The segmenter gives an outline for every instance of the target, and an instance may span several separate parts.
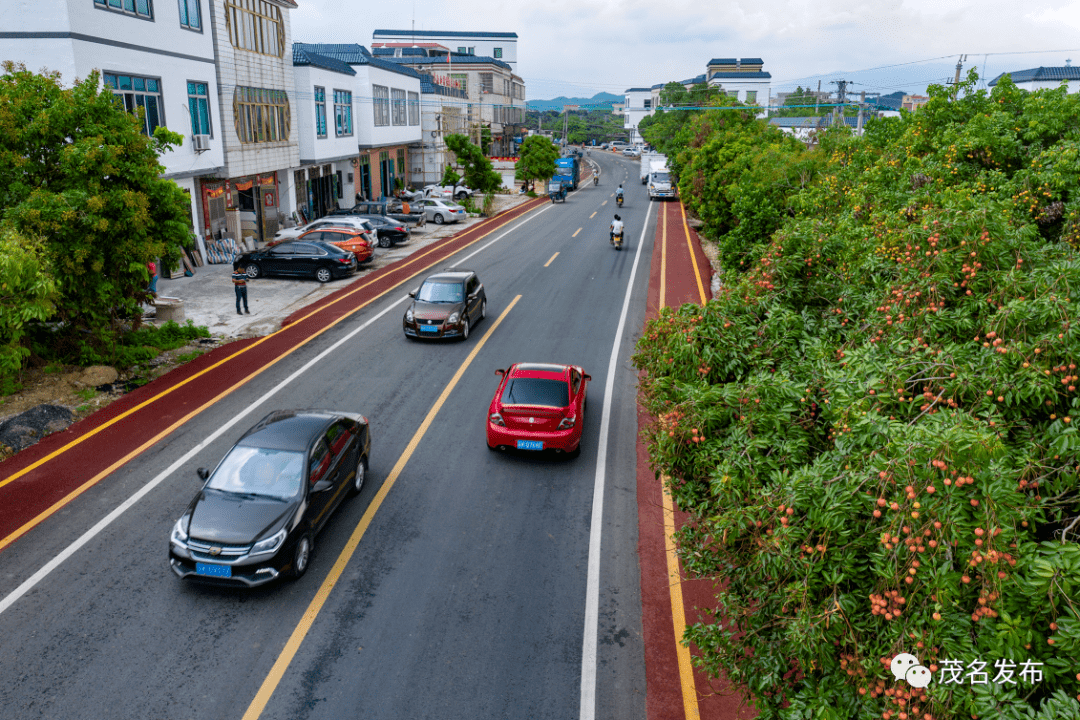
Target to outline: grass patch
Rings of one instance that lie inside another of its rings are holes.
[[[184,364],[188,363],[205,353],[201,350],[196,350],[194,351],[180,354],[176,356],[177,362]]]

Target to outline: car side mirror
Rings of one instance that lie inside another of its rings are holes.
[[[583,375],[584,380],[588,381],[592,379],[591,376],[592,375],[586,374]]]
[[[412,298],[416,297],[418,291],[417,290],[413,290],[408,292],[408,296]]]
[[[504,376],[506,372],[506,370],[502,369],[496,369],[495,374],[499,376]]]
[[[325,479],[317,482],[312,488],[312,493],[321,493],[331,489],[333,487],[333,483],[329,479]]]
[[[199,478],[204,481],[208,479],[210,474],[209,470],[204,467],[199,467],[196,472]]]

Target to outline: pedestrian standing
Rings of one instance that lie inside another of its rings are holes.
[[[247,286],[248,275],[242,270],[240,261],[236,261],[233,265],[232,282],[233,281],[236,298],[236,309],[238,315],[246,314],[250,314],[248,307]],[[241,301],[243,304],[243,312],[241,312]]]
[[[147,291],[150,295],[152,299],[156,298],[158,276],[156,263],[150,260],[147,264],[147,269],[150,276],[150,282],[148,286]]]

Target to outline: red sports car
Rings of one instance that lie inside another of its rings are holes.
[[[489,407],[487,422],[487,444],[491,450],[514,449],[532,451],[550,450],[576,454],[580,448],[586,403],[587,386],[591,378],[580,366],[532,363],[518,363],[505,370],[496,370],[502,379]]]

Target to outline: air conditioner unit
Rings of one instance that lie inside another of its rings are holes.
[[[210,150],[210,136],[206,134],[197,134],[192,136],[193,142],[193,149],[197,152],[202,152]]]

